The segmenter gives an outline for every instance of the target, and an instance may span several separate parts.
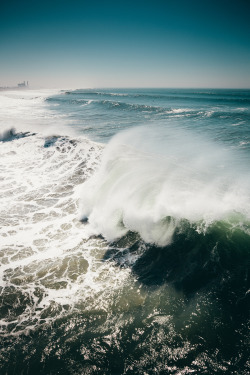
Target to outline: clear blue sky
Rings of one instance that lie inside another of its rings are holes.
[[[12,85],[27,79],[33,86],[66,88],[95,87],[215,87],[250,88],[250,0],[164,0],[115,0],[42,0],[2,0],[0,4],[0,85]]]

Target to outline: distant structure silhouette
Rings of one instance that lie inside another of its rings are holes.
[[[25,81],[23,81],[23,82],[18,84],[18,87],[27,87],[28,85],[28,80],[26,85]]]

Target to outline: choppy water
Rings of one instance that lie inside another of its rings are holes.
[[[250,180],[249,168],[250,154],[250,92],[244,90],[113,90],[41,91],[0,92],[0,183],[1,191],[0,222],[0,368],[2,374],[248,374],[250,369],[249,356],[249,340]]]

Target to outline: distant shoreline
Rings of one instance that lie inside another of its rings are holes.
[[[0,91],[9,91],[24,90],[29,89],[29,87],[25,86],[27,87],[0,87]]]

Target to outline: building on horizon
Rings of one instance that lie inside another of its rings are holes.
[[[28,80],[27,83],[24,81],[22,83],[18,83],[18,87],[28,87]]]

